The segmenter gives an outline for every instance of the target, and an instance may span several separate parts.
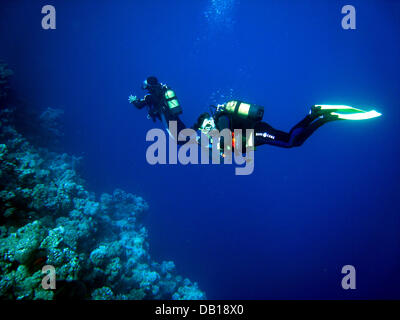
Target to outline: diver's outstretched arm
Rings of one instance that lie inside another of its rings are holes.
[[[150,95],[146,95],[144,98],[144,99],[134,99],[130,102],[138,109],[143,109],[145,107],[150,105],[149,96]]]

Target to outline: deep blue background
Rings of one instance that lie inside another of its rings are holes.
[[[170,1],[8,1],[2,0],[0,6],[0,58],[7,60],[15,72],[14,87],[32,108],[63,108],[66,114],[65,151],[85,157],[82,173],[90,188],[99,193],[120,187],[144,197],[150,204],[147,222],[153,259],[174,259],[180,273],[196,281],[211,299],[317,298],[326,299],[380,298],[400,298],[399,124],[400,114],[400,0],[373,1]],[[288,150],[266,146],[257,149],[255,171],[251,176],[234,176],[234,166],[150,166],[145,160],[146,132],[154,126],[143,111],[136,110],[126,102],[129,94],[143,95],[139,85],[147,75],[155,75],[175,89],[184,108],[183,120],[189,125],[213,102],[225,102],[223,95],[263,105],[266,109],[265,120],[279,129],[287,130],[304,116],[311,105],[319,103],[345,104],[375,108],[384,114],[381,118],[368,121],[331,123],[322,128],[300,148]],[[346,291],[341,288],[341,267],[348,263],[357,268],[357,290]],[[53,4],[57,11],[57,30],[47,31],[41,29],[41,6]],[[343,30],[341,8],[347,4],[355,5],[357,12],[357,30]],[[222,9],[220,16],[215,7]]]

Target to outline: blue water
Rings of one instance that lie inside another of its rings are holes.
[[[400,0],[378,1],[246,1],[242,0],[162,1],[10,1],[2,0],[0,6],[0,57],[8,62],[15,73],[13,84],[16,91],[34,110],[49,107],[65,109],[64,151],[85,157],[81,172],[90,188],[99,194],[119,187],[144,197],[150,204],[147,221],[151,254],[156,262],[166,259],[175,261],[179,273],[197,282],[209,299],[387,299],[400,298],[400,177],[398,144],[400,108]],[[143,111],[136,110],[126,102],[129,94],[143,95],[139,85],[148,75],[154,75],[175,89],[184,109],[183,119],[188,126],[212,103],[223,103],[228,98],[240,99],[266,106],[264,120],[279,129],[288,130],[304,116],[312,104],[322,103],[372,107],[383,113],[382,117],[370,121],[330,123],[318,130],[302,147],[288,150],[267,146],[259,147],[256,153],[254,174],[247,176],[235,176],[233,166],[151,166],[146,161],[146,132],[154,126]],[[47,4],[53,4],[57,11],[57,30],[41,30],[41,7]],[[357,30],[341,29],[341,9],[346,3],[355,6],[357,14]],[[357,290],[343,290],[341,286],[343,265],[354,265],[357,272]]]

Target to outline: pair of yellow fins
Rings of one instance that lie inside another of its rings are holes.
[[[338,116],[339,119],[348,120],[365,120],[380,117],[382,114],[374,110],[367,111],[349,106],[343,105],[317,105],[313,106],[318,110],[325,111],[331,111],[330,113],[333,115]]]

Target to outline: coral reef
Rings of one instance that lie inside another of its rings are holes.
[[[40,146],[49,149],[61,151],[61,143],[64,135],[63,130],[63,118],[64,110],[52,108],[43,109],[38,107],[34,107],[18,97],[10,87],[10,79],[14,73],[7,64],[0,61],[0,118],[2,122],[12,122],[14,128],[18,131],[24,134],[25,138],[36,146]]]
[[[98,199],[86,189],[76,170],[80,159],[64,154],[58,154],[31,144],[21,132],[17,131],[12,121],[13,110],[2,106],[0,114],[0,299],[56,299],[71,298],[108,300],[113,299],[206,299],[205,294],[199,289],[197,284],[176,274],[175,265],[172,261],[154,262],[149,254],[149,246],[147,240],[147,230],[141,221],[149,206],[144,199],[118,189],[111,194],[104,193]],[[43,277],[42,270],[43,265],[53,265],[56,270],[56,290],[46,290],[42,288],[41,283]],[[59,113],[51,109],[43,117],[49,128],[57,128],[51,125],[58,117]],[[0,71],[7,74],[1,66]]]

